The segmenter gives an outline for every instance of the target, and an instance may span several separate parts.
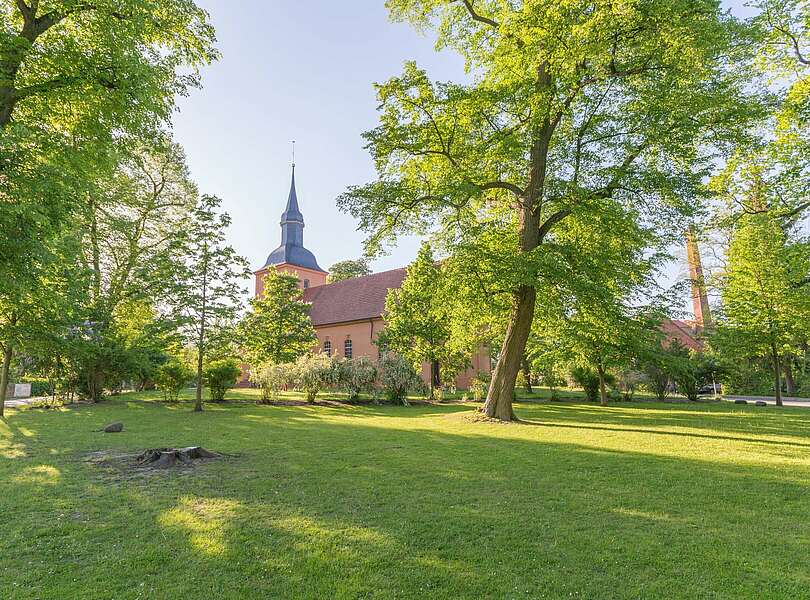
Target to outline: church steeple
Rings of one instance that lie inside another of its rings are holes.
[[[299,209],[295,184],[295,165],[293,162],[292,169],[291,184],[285,211],[281,214],[282,241],[282,245],[292,243],[298,246],[303,246],[303,233],[304,223],[303,216]]]
[[[288,264],[324,272],[318,265],[314,255],[303,246],[303,239],[304,219],[299,207],[295,182],[295,164],[293,158],[290,189],[285,209],[281,216],[281,245],[269,255],[263,268],[272,265]]]

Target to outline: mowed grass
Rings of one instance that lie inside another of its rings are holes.
[[[473,405],[371,406],[259,406],[247,401],[207,406],[203,414],[193,414],[188,403],[170,405],[128,394],[96,405],[60,410],[11,410],[0,431],[0,598],[636,598],[810,598],[810,411],[715,404],[619,404],[604,408],[588,404],[520,403],[516,410],[527,423],[507,425],[469,421]],[[133,452],[151,447],[198,445],[231,455],[188,471],[131,477],[87,463],[87,453],[108,449]],[[115,419],[125,422],[125,433],[105,434],[93,431]]]

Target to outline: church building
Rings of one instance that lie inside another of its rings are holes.
[[[348,358],[365,357],[376,360],[380,354],[374,342],[385,325],[383,315],[388,290],[400,287],[406,275],[406,268],[401,268],[327,284],[327,272],[320,267],[313,253],[306,248],[303,241],[304,219],[299,206],[295,184],[295,168],[293,164],[292,180],[285,210],[281,216],[281,244],[269,254],[263,266],[255,272],[255,292],[257,296],[263,293],[263,280],[269,269],[273,268],[296,275],[305,301],[311,304],[310,314],[318,340],[319,349],[328,355]],[[471,357],[471,367],[458,376],[455,384],[465,390],[478,372],[490,373],[491,361],[489,351],[483,347]],[[422,378],[428,384],[430,375],[429,364],[422,365]]]

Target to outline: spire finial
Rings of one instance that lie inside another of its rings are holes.
[[[294,173],[295,165],[295,140],[291,140],[292,148],[292,169]]]

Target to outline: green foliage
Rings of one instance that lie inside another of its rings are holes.
[[[468,391],[472,393],[474,402],[481,402],[487,393],[490,382],[490,377],[488,373],[481,372],[479,371],[471,381],[469,387]]]
[[[305,392],[307,400],[310,404],[314,402],[318,393],[333,382],[333,374],[332,359],[324,353],[308,353],[299,357],[295,362],[293,368],[295,386],[299,389]]]
[[[423,391],[425,386],[411,362],[405,358],[393,352],[384,352],[380,358],[377,366],[379,374],[379,382],[382,389],[389,401],[407,405],[407,394],[410,392]]]
[[[366,259],[359,259],[355,260],[348,260],[340,261],[332,265],[329,269],[329,273],[327,277],[327,283],[332,283],[358,277],[365,276],[371,274],[371,270]]]
[[[295,372],[293,363],[289,363],[277,364],[268,362],[258,367],[251,368],[250,381],[254,384],[259,386],[261,390],[261,398],[264,403],[272,399],[277,398],[280,391],[289,385],[294,384],[294,378]]]
[[[594,402],[599,400],[599,377],[595,370],[587,367],[576,366],[571,369],[570,374],[571,378],[585,393],[586,397],[589,401]]]
[[[672,377],[677,387],[677,391],[685,396],[691,401],[697,401],[700,388],[712,382],[712,374],[717,370],[715,364],[706,354],[688,349],[673,341],[668,351],[674,358],[670,363],[672,367]]]
[[[462,56],[472,74],[469,84],[437,83],[413,63],[407,63],[402,74],[377,85],[380,124],[364,135],[378,173],[376,181],[350,189],[339,198],[339,206],[359,220],[369,253],[379,251],[402,234],[434,232],[451,260],[460,254],[469,270],[469,286],[497,310],[497,333],[507,330],[493,376],[500,379],[486,405],[487,415],[511,419],[511,393],[534,315],[538,287],[551,290],[566,283],[567,275],[587,270],[596,283],[610,279],[600,276],[599,246],[587,240],[591,233],[616,231],[613,240],[630,241],[635,230],[658,251],[670,237],[683,231],[683,216],[691,214],[705,196],[703,181],[729,143],[741,139],[753,117],[761,113],[758,103],[749,103],[746,90],[756,88],[749,66],[752,49],[741,40],[747,30],[716,3],[660,2],[624,4],[573,2],[440,2],[436,0],[393,0],[387,4],[393,17],[436,32],[438,47],[450,47]],[[622,255],[615,244],[606,255],[620,264]]]
[[[333,367],[335,371],[333,378],[334,382],[348,393],[350,400],[356,400],[361,393],[370,393],[374,391],[376,380],[377,382],[378,371],[377,367],[373,361],[366,357],[359,357],[351,359],[337,359],[333,360]]]
[[[430,246],[426,243],[421,246],[415,261],[407,268],[407,275],[400,288],[388,290],[384,315],[386,326],[378,338],[378,344],[408,359],[416,369],[421,369],[422,363],[427,362],[434,366],[438,362],[441,373],[451,379],[468,364],[472,348],[459,349],[451,342],[450,316],[443,288],[444,277],[441,267],[435,260]],[[440,383],[435,371],[431,378],[431,388]]]
[[[215,402],[223,401],[227,390],[233,387],[236,383],[241,373],[241,371],[238,361],[234,359],[226,359],[212,361],[207,364],[203,370],[202,379],[205,386],[209,388],[211,400]]]
[[[164,399],[171,402],[177,402],[180,391],[190,382],[194,375],[194,372],[187,365],[177,358],[171,358],[167,361],[156,368],[154,376],[154,382],[163,393]]]
[[[195,410],[202,410],[203,363],[208,359],[210,327],[228,327],[236,318],[241,306],[242,296],[241,281],[250,274],[246,259],[236,254],[235,250],[225,243],[226,232],[231,220],[227,213],[217,213],[222,200],[213,196],[204,195],[196,201],[181,238],[174,245],[176,260],[167,274],[171,275],[171,293],[166,299],[187,341],[195,346],[197,354],[197,385]]]
[[[267,362],[281,363],[294,361],[309,351],[317,341],[309,314],[311,305],[302,300],[302,291],[296,276],[271,268],[264,279],[264,286],[262,295],[250,299],[251,310],[243,317],[238,329],[240,344],[250,364],[257,365]]]

